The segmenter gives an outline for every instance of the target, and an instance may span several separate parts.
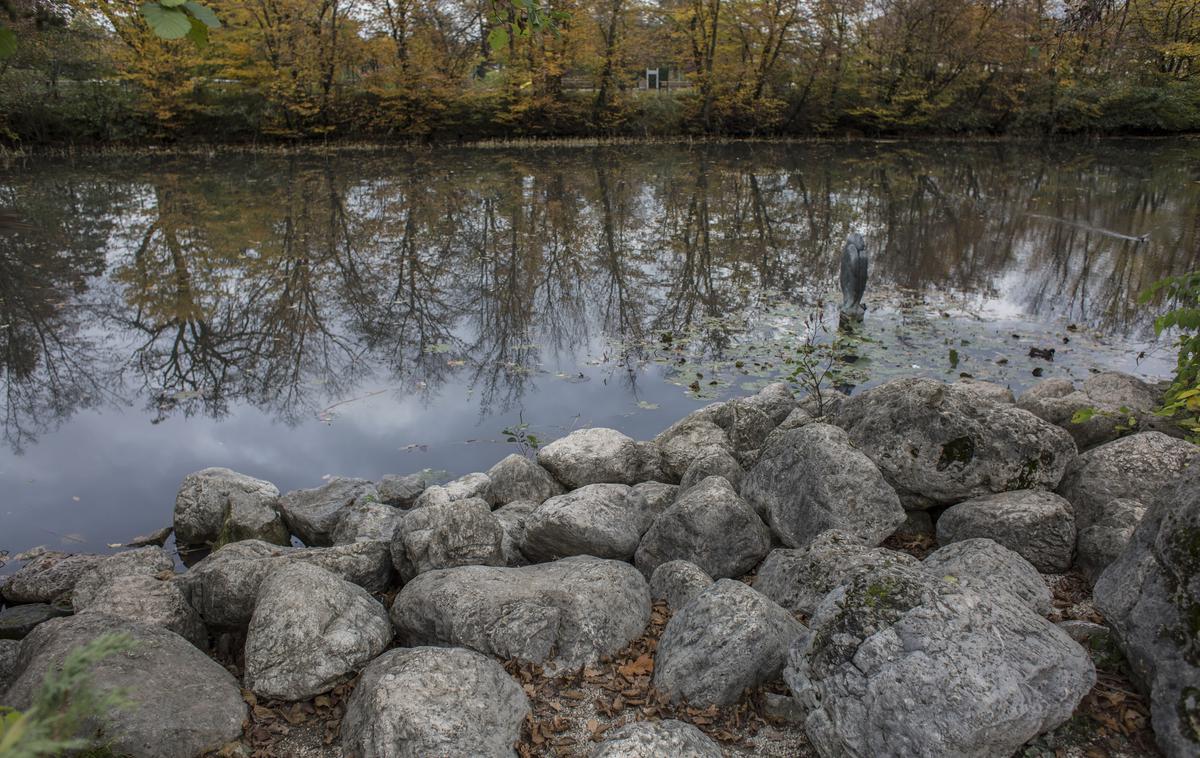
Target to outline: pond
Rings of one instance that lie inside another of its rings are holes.
[[[353,150],[316,154],[116,157],[12,162],[0,177],[0,426],[0,549],[14,553],[35,546],[95,552],[170,523],[175,492],[185,473],[222,465],[274,482],[281,490],[317,486],[329,475],[374,477],[429,468],[456,475],[486,469],[505,455],[587,425],[613,427],[647,439],[693,408],[790,374],[815,312],[824,316],[815,340],[835,333],[839,251],[849,231],[865,235],[872,256],[866,315],[846,384],[869,385],[902,373],[991,379],[1021,390],[1041,376],[1082,377],[1110,367],[1152,378],[1169,374],[1173,355],[1152,333],[1153,307],[1137,305],[1137,294],[1157,279],[1200,267],[1200,140],[1158,140],[1059,145],[912,143],[654,145],[595,148]],[[1053,361],[1029,356],[1033,348],[1055,349]]]

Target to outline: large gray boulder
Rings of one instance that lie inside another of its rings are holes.
[[[97,589],[90,597],[86,607],[76,609],[76,613],[99,613],[144,625],[160,627],[172,631],[203,650],[208,647],[208,632],[198,612],[190,605],[176,581],[143,574],[124,574],[112,578]]]
[[[340,511],[332,536],[332,544],[341,545],[361,541],[390,541],[399,520],[406,512],[381,501],[377,492],[368,491]]]
[[[468,498],[416,508],[403,516],[397,523],[390,545],[392,559],[399,574],[406,582],[425,571],[466,565],[505,566],[503,546],[504,531],[487,502],[479,498]]]
[[[547,470],[535,462],[521,455],[511,454],[493,466],[487,473],[491,483],[491,489],[495,504],[503,505],[516,501],[526,500],[541,503],[552,497],[563,494],[566,490]]]
[[[467,566],[424,573],[405,586],[395,599],[389,614],[403,644],[463,646],[504,659],[514,658],[544,664],[548,670],[572,670],[618,651],[642,633],[650,615],[650,597],[645,579],[629,564],[580,555],[550,563],[514,568]]]
[[[1163,397],[1162,390],[1130,375],[1114,372],[1103,372],[1088,377],[1078,390],[1069,379],[1058,378],[1042,380],[1028,389],[1017,401],[1018,406],[1068,431],[1081,451],[1115,440],[1129,432],[1158,431],[1179,434],[1170,422],[1154,414]]]
[[[177,541],[185,545],[217,545],[244,539],[259,539],[277,544],[288,544],[288,532],[278,511],[279,491],[273,484],[224,468],[214,467],[191,473],[185,477],[178,491],[174,508],[174,529]]]
[[[376,659],[365,670],[348,703],[341,727],[342,742],[348,752],[360,758],[426,758],[430,756],[454,756],[488,758],[512,758],[524,719],[532,712],[524,692],[498,663],[467,649],[421,647],[393,650]]]
[[[0,694],[3,694],[15,676],[20,647],[20,642],[14,639],[0,638]]]
[[[362,479],[335,477],[318,488],[289,491],[278,500],[278,507],[290,532],[295,535],[308,547],[332,546],[335,529],[342,510],[366,494],[376,493],[373,482]]]
[[[631,487],[620,484],[592,484],[546,500],[527,518],[522,553],[533,562],[544,562],[575,555],[590,555],[601,558],[630,560],[637,548],[642,532],[642,511],[640,502],[631,497]]]
[[[589,484],[602,483],[636,484],[640,482],[661,479],[658,449],[652,445],[639,443],[618,431],[607,428],[588,428],[575,431],[538,449],[537,462],[568,488],[573,489]]]
[[[962,756],[986,758],[1011,755],[1028,740],[1065,722],[1095,682],[1095,670],[1086,652],[1062,630],[1006,595],[990,600],[919,568],[895,565],[857,576],[827,596],[810,621],[810,627],[792,647],[783,677],[805,712],[804,730],[821,756]]]
[[[245,686],[260,697],[290,701],[306,699],[330,690],[383,652],[392,639],[393,631],[384,606],[361,588],[316,565],[298,564],[278,568],[261,583],[255,609],[246,635],[244,677]]]
[[[174,573],[174,563],[170,556],[161,548],[156,546],[148,546],[108,556],[99,561],[90,569],[80,576],[74,587],[72,594],[72,606],[75,612],[80,612],[91,605],[95,596],[104,589],[105,585],[122,576],[135,575],[154,577],[161,575],[170,575]]]
[[[1076,538],[1075,520],[1070,503],[1058,495],[1042,490],[1016,490],[967,500],[946,510],[936,522],[938,543],[944,545],[972,538],[988,538],[1017,553],[1042,573],[1064,573],[1071,567]]]
[[[644,534],[649,528],[657,517],[673,504],[677,496],[681,490],[680,486],[652,481],[640,483],[632,487],[630,491],[630,498],[636,504],[640,514],[640,522],[639,533]]]
[[[1109,501],[1120,498],[1137,499],[1147,503],[1153,501],[1159,492],[1173,485],[1187,468],[1200,458],[1200,447],[1158,432],[1137,433],[1086,451],[1068,471],[1057,491],[1071,502],[1079,529],[1086,528],[1099,519]]]
[[[689,560],[714,578],[741,576],[758,564],[770,549],[770,536],[766,526],[748,504],[721,477],[709,477],[677,497],[676,501],[657,518],[643,537],[635,555],[635,564],[648,577],[660,564],[673,560]]]
[[[802,546],[826,529],[842,529],[871,544],[879,544],[904,523],[906,516],[898,497],[871,459],[851,445],[846,433],[839,428],[824,423],[813,423],[786,433],[762,453],[757,464],[744,481],[741,494],[767,522],[781,542],[790,547]]]
[[[381,502],[397,508],[411,508],[426,488],[436,483],[433,472],[427,470],[405,475],[386,475],[375,485]]]
[[[521,547],[524,543],[526,525],[531,515],[540,506],[539,502],[518,500],[507,504],[495,510],[493,514],[503,529],[502,548],[505,565],[512,567],[527,565],[529,561],[521,551]]]
[[[790,613],[740,581],[721,578],[676,613],[667,624],[657,647],[653,679],[654,686],[674,700],[684,700],[695,707],[736,704],[745,689],[755,687],[778,676],[783,667],[789,646],[805,629]]]
[[[1169,758],[1195,756],[1200,748],[1200,559],[1200,462],[1192,464],[1170,488],[1160,491],[1142,519],[1124,553],[1102,573],[1094,588],[1095,604],[1105,616],[1129,662],[1131,678],[1151,699],[1151,720],[1158,745]]]
[[[677,611],[685,606],[714,583],[712,578],[696,565],[684,560],[673,560],[659,565],[654,571],[649,582],[651,597],[656,600],[665,600],[672,611]]]
[[[496,502],[491,478],[486,474],[479,472],[473,472],[440,485],[431,485],[416,500],[413,507],[422,508],[432,505],[476,498],[484,500],[489,506],[493,506]]]
[[[733,456],[733,447],[725,430],[713,421],[711,416],[704,413],[705,408],[698,412],[692,414],[673,425],[656,437],[654,443],[661,452],[662,469],[666,479],[676,482],[680,481],[694,461],[712,454],[725,453]]]
[[[7,607],[0,611],[0,640],[20,640],[29,634],[35,627],[44,622],[70,614],[68,610],[43,603],[35,603]],[[1,693],[4,687],[0,687]]]
[[[692,459],[682,476],[679,485],[681,490],[689,489],[693,486],[709,476],[719,476],[725,479],[733,486],[735,490],[739,488],[745,476],[745,471],[733,453],[725,449],[709,448],[700,455]]]
[[[307,563],[319,566],[372,593],[382,593],[389,589],[393,576],[392,564],[386,542],[362,542],[325,548],[287,548],[258,541],[242,541],[224,546],[199,562],[177,580],[188,601],[209,625],[236,629],[245,627],[251,619],[261,583],[268,575],[281,566]]]
[[[1120,498],[1111,501],[1102,509],[1098,519],[1078,533],[1076,547],[1076,565],[1093,584],[1106,568],[1121,556],[1145,514],[1146,508],[1139,500]]]
[[[988,538],[973,538],[945,545],[927,556],[921,563],[925,569],[943,578],[951,577],[963,587],[987,598],[998,592],[1006,592],[1040,615],[1048,615],[1052,608],[1052,594],[1036,568],[1020,555]]]
[[[656,721],[633,721],[606,733],[604,739],[590,752],[590,758],[663,758],[667,756],[674,758],[722,758],[723,754],[718,744],[693,725],[674,719],[665,719]]]
[[[4,697],[5,705],[21,709],[28,708],[48,673],[60,670],[70,652],[106,634],[123,634],[129,638],[129,649],[105,657],[90,668],[91,683],[101,691],[121,690],[129,706],[111,710],[87,725],[89,734],[114,754],[145,758],[190,758],[207,753],[240,736],[247,709],[236,680],[227,670],[175,633],[156,627],[130,623],[100,613],[86,613],[41,624],[21,644],[16,676]]]
[[[847,431],[852,444],[873,460],[909,510],[948,504],[991,493],[1030,488],[1054,489],[1077,454],[1074,442],[1066,431],[1010,404],[996,402],[974,391],[924,378],[904,378],[872,388],[841,402],[835,423]]]
[[[9,604],[36,603],[46,603],[70,608],[74,588],[79,579],[103,560],[104,556],[88,554],[69,554],[51,551],[45,551],[32,557],[6,580],[0,590],[0,594]]]
[[[811,615],[828,593],[857,575],[892,565],[918,566],[919,562],[909,554],[884,548],[864,545],[854,535],[838,530],[830,530],[822,533],[800,549],[773,549],[758,569],[753,585],[756,590],[786,609]]]

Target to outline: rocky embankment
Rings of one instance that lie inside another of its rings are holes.
[[[749,753],[836,756],[1006,756],[1066,723],[1097,683],[1089,639],[1115,639],[1150,710],[1157,746],[1169,757],[1200,754],[1200,449],[1175,437],[1151,415],[1155,389],[1125,375],[1101,374],[1078,389],[1058,379],[1041,383],[1016,400],[1007,389],[985,383],[900,379],[840,400],[819,419],[783,385],[696,411],[646,442],[601,427],[576,431],[527,457],[509,456],[488,471],[433,485],[419,475],[333,480],[316,489],[280,494],[273,485],[226,469],[201,470],[184,479],[174,506],[177,541],[215,549],[181,575],[161,547],[151,545],[111,555],[34,554],[4,583],[0,638],[0,702],[21,709],[71,649],[107,632],[125,632],[136,645],[97,664],[95,683],[124,689],[132,703],[97,722],[99,739],[119,754],[151,757],[262,754],[311,714],[325,719],[322,740],[282,752],[360,756],[714,756]],[[1065,573],[1094,588],[1095,622],[1055,622],[1051,588]],[[1084,406],[1098,410],[1080,425],[1070,420]]]

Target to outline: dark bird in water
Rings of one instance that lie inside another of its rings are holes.
[[[855,232],[848,235],[842,254],[840,274],[840,285],[843,298],[841,309],[842,316],[860,321],[867,310],[862,300],[865,291],[868,275],[868,256],[864,239],[861,234]]]

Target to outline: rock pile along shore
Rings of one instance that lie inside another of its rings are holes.
[[[1006,756],[1067,721],[1096,683],[1096,669],[1076,626],[1051,622],[1051,576],[1073,571],[1092,584],[1103,628],[1127,658],[1133,683],[1148,698],[1156,743],[1167,757],[1200,755],[1200,451],[1152,415],[1157,389],[1129,376],[1102,373],[1078,388],[1060,379],[1039,383],[1017,399],[1005,388],[981,382],[898,379],[826,405],[823,418],[782,384],[695,411],[646,442],[603,427],[578,430],[537,450],[536,460],[512,454],[490,469],[436,485],[419,474],[368,480],[338,478],[313,489],[281,494],[274,485],[227,469],[208,468],[185,477],[175,502],[174,530],[180,544],[208,546],[213,551],[181,575],[163,548],[153,545],[107,555],[32,554],[0,588],[0,704],[27,708],[43,680],[73,649],[108,632],[127,633],[135,644],[96,665],[92,680],[101,688],[123,688],[132,702],[96,723],[98,740],[122,755],[171,758],[237,752],[259,702],[336,704],[339,728],[317,752],[351,756],[713,756],[759,752],[754,742],[730,743],[699,719],[652,718],[636,707],[590,729],[591,740],[549,742],[531,723],[533,689],[517,672],[546,677],[589,677],[659,625],[633,672],[647,677],[652,697],[685,715],[737,706],[757,692],[807,749],[821,756]],[[898,535],[915,535],[937,548],[922,557],[890,547]],[[1069,420],[1081,406],[1099,409],[1080,425]]]

